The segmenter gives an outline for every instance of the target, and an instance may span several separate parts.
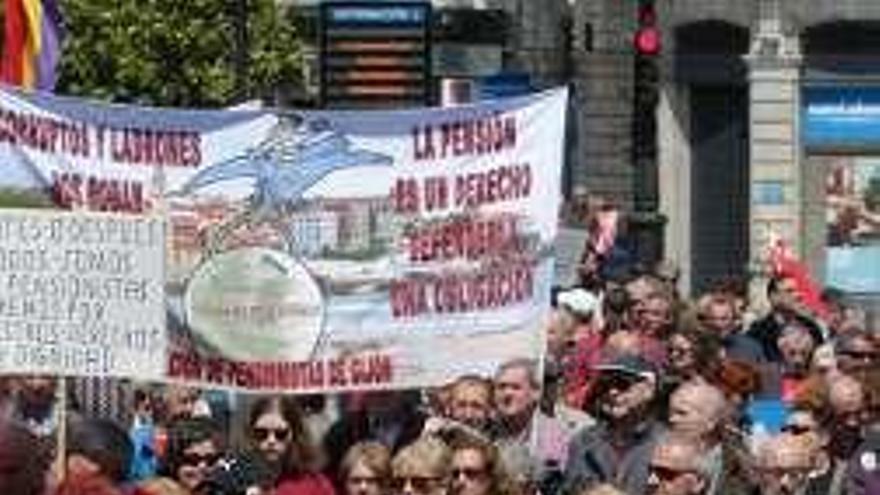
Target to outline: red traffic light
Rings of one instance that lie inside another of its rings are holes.
[[[634,43],[635,48],[638,54],[648,56],[654,56],[660,53],[661,49],[661,37],[659,29],[653,26],[640,27],[635,34]]]

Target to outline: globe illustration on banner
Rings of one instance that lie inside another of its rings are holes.
[[[252,189],[244,208],[225,218],[208,232],[202,261],[187,282],[184,294],[183,308],[188,326],[195,336],[228,358],[251,361],[293,361],[309,359],[319,343],[324,323],[324,297],[320,285],[295,253],[297,240],[288,220],[290,213],[305,192],[335,171],[356,167],[393,165],[390,157],[366,150],[356,149],[348,138],[323,119],[308,120],[297,115],[287,114],[280,116],[263,141],[232,158],[204,167],[187,180],[172,196],[184,197],[193,196],[203,189],[242,179],[252,180]],[[244,246],[235,245],[236,232],[261,228],[270,228],[282,242],[282,247],[251,242]]]
[[[323,297],[320,288],[311,275],[295,258],[276,250],[256,247],[230,251],[214,256],[198,269],[188,285],[184,300],[190,327],[210,345],[222,350],[228,358],[247,361],[265,360],[274,361],[307,359],[322,331],[324,312]]]

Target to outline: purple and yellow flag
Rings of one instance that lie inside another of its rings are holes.
[[[57,67],[61,52],[61,42],[63,37],[62,20],[57,0],[5,0],[5,38],[1,78],[6,83],[29,89],[50,90],[54,88],[57,77]]]

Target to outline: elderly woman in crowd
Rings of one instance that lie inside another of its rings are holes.
[[[439,439],[432,437],[421,437],[397,453],[392,462],[392,486],[394,495],[447,495],[451,465],[451,453],[448,447]]]
[[[175,481],[189,494],[207,494],[209,489],[208,484],[209,477],[222,454],[222,442],[216,425],[208,418],[177,419],[170,425],[167,461],[164,474]]]
[[[331,495],[335,492],[328,479],[319,473],[317,467],[318,453],[310,438],[299,407],[292,397],[275,396],[262,398],[254,403],[249,416],[249,434],[254,448],[261,460],[270,466],[277,475],[274,495]]]
[[[505,468],[496,447],[488,440],[471,435],[460,435],[451,441],[452,458],[450,487],[453,495],[517,495],[519,492],[513,480]]]
[[[387,495],[391,474],[391,455],[389,449],[379,442],[373,441],[365,441],[356,444],[349,449],[341,464],[339,476],[344,483],[345,495]]]

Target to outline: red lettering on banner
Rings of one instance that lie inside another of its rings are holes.
[[[231,386],[257,390],[261,389],[284,390],[320,390],[330,388],[344,388],[355,385],[379,384],[390,383],[393,379],[393,366],[390,356],[379,354],[356,355],[351,357],[321,360],[294,362],[247,362],[233,361],[218,357],[203,357],[196,354],[177,351],[171,351],[168,373],[171,378],[195,382],[224,386]]]
[[[113,179],[84,175],[76,173],[60,173],[53,176],[52,194],[54,202],[60,207],[68,209],[86,208],[91,211],[130,213],[142,213],[149,210],[151,206],[145,197],[143,185],[138,181]]]
[[[430,224],[423,227],[415,227],[403,235],[410,262],[421,263],[442,260],[464,259],[473,260],[486,257],[498,256],[519,250],[518,222],[514,215],[498,215],[485,219],[464,218]]]
[[[487,171],[481,171],[458,175],[455,180],[454,206],[465,207],[473,208],[485,205],[526,198],[531,194],[532,186],[532,172],[529,164],[520,164],[493,168]]]

